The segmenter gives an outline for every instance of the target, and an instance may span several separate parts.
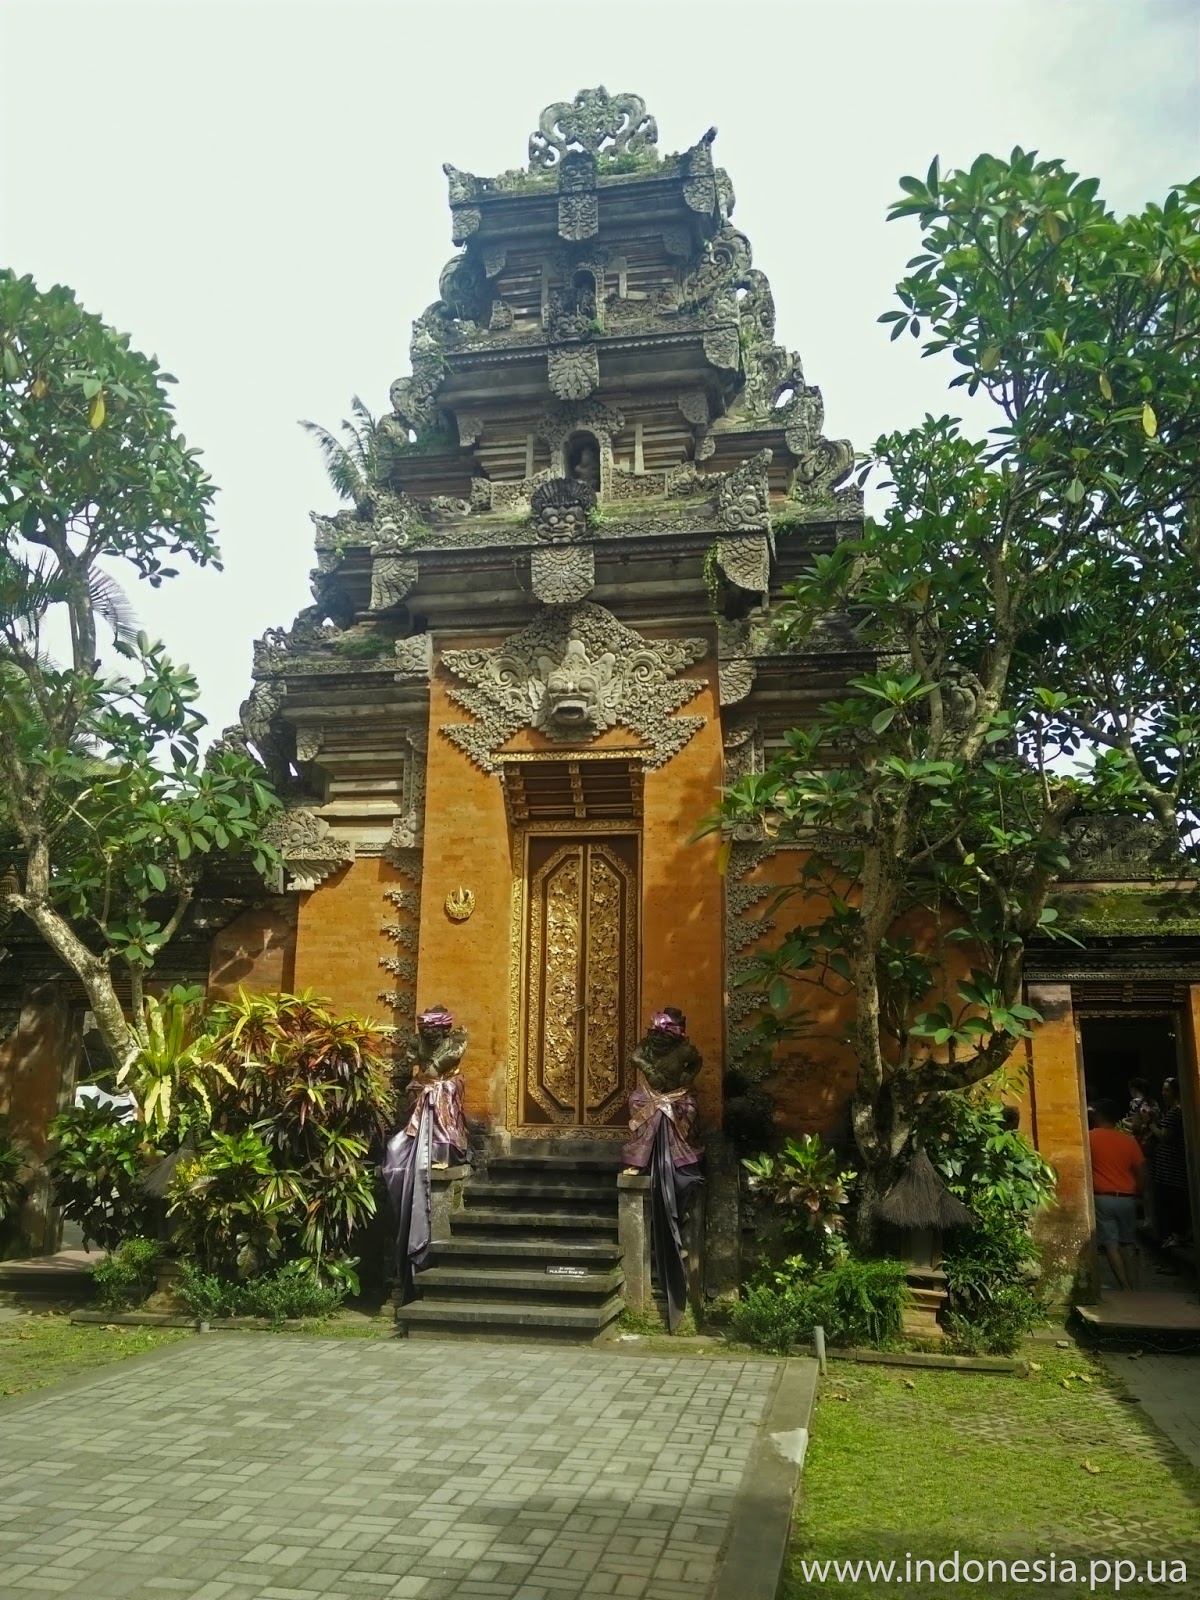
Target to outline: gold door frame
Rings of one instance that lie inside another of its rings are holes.
[[[506,1126],[510,1132],[535,1132],[540,1138],[576,1138],[583,1132],[596,1139],[626,1139],[625,1128],[521,1123],[521,1078],[527,1043],[527,1007],[523,1004],[522,981],[528,956],[528,930],[527,903],[529,847],[531,838],[550,838],[554,836],[634,836],[637,841],[637,878],[638,894],[636,947],[629,952],[633,969],[630,982],[635,1019],[640,1018],[642,850],[642,823],[633,819],[576,819],[559,821],[525,823],[512,827],[512,883],[510,928],[509,1001],[508,1046],[506,1064]]]

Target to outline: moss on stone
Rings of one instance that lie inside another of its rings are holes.
[[[1171,935],[1200,936],[1200,896],[1195,889],[1143,889],[1123,887],[1086,892],[1075,891],[1067,887],[1052,898],[1059,915],[1058,927],[1075,936]]]

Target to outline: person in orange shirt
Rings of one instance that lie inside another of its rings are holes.
[[[1136,1272],[1136,1228],[1137,1200],[1144,1187],[1145,1160],[1141,1147],[1132,1135],[1115,1127],[1121,1113],[1115,1102],[1100,1099],[1091,1107],[1094,1123],[1089,1132],[1089,1140],[1098,1242],[1108,1260],[1120,1289],[1131,1290]],[[1125,1252],[1130,1252],[1134,1272],[1130,1273]]]

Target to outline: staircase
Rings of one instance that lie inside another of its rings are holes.
[[[432,1243],[429,1267],[416,1277],[419,1298],[396,1310],[399,1328],[413,1338],[474,1337],[587,1341],[595,1338],[618,1317],[624,1305],[617,1216],[618,1148],[592,1143],[578,1150],[531,1141],[489,1158],[486,1176],[468,1178],[463,1187],[463,1207],[451,1214],[451,1238]],[[547,1268],[575,1269],[563,1274]]]

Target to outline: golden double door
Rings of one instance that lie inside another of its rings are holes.
[[[527,836],[525,843],[525,906],[521,971],[522,1029],[518,1116],[522,1126],[555,1130],[618,1127],[626,1122],[626,1102],[632,1083],[628,1059],[635,1043],[638,1012],[638,836],[633,834]]]

